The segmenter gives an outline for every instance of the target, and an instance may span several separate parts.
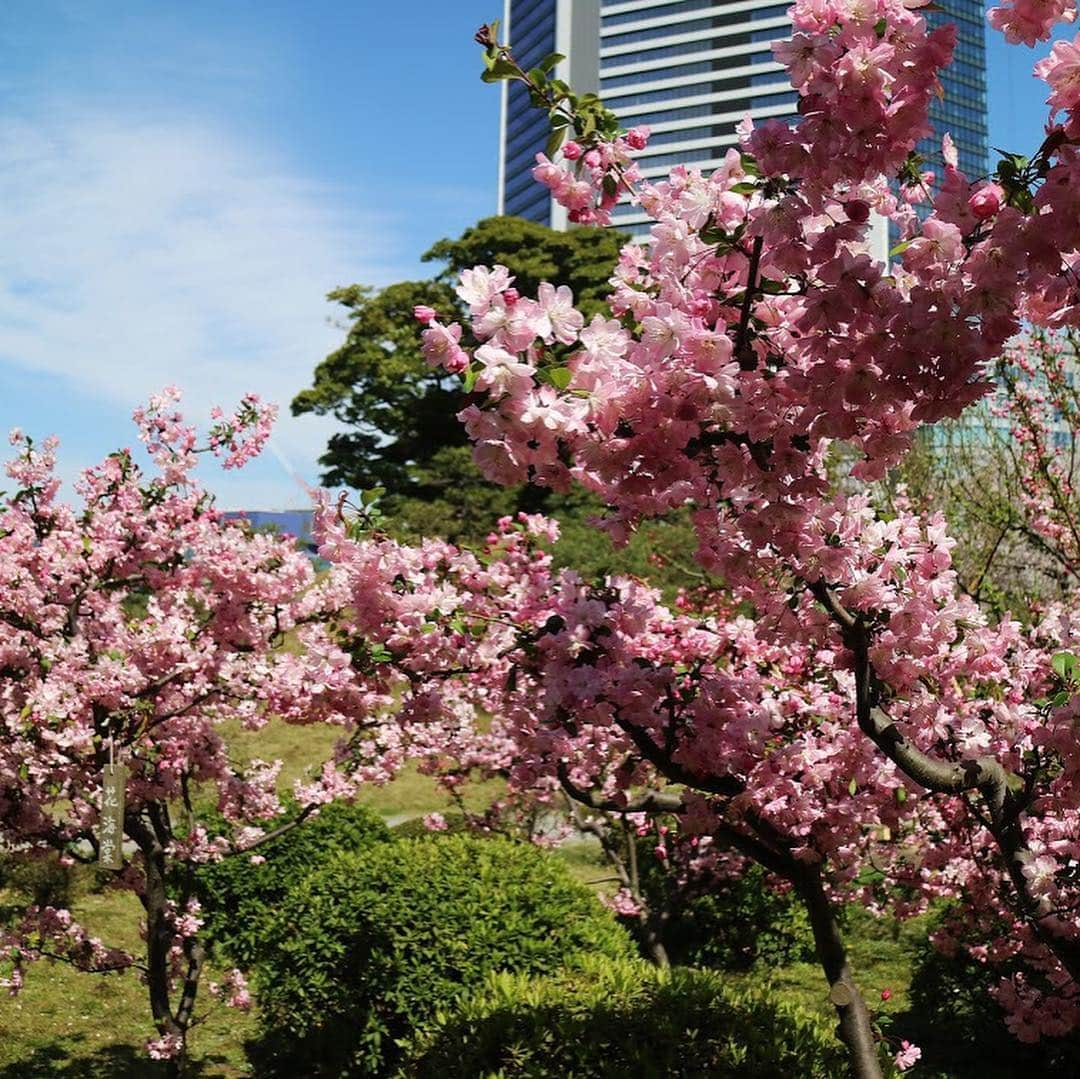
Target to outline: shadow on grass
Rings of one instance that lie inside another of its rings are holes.
[[[54,1076],[64,1079],[157,1079],[166,1075],[164,1064],[150,1060],[140,1048],[124,1044],[113,1044],[90,1051],[83,1049],[79,1044],[83,1039],[77,1034],[36,1047],[33,1052],[0,1068],[0,1079],[47,1079]],[[225,1062],[223,1057],[211,1055],[189,1063],[186,1074],[192,1077],[222,1075],[221,1069],[214,1066]]]

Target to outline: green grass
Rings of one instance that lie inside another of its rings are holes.
[[[146,991],[132,972],[97,975],[83,973],[63,963],[44,960],[30,965],[23,990],[15,998],[0,997],[0,1078],[5,1079],[35,1079],[50,1076],[140,1079],[163,1075],[165,1071],[147,1058],[142,1047],[154,1034]],[[242,1042],[254,1032],[254,1018],[218,1005],[204,992],[200,1001],[207,1018],[191,1036],[196,1075],[234,1077],[248,1075]],[[74,904],[76,916],[91,932],[110,945],[141,950],[137,929],[142,912],[137,898],[130,893],[111,891],[82,898]],[[206,973],[204,985],[222,974],[211,967]]]
[[[912,975],[912,960],[917,944],[926,938],[928,915],[900,923],[889,917],[878,918],[855,904],[846,908],[844,936],[850,964],[856,980],[871,1010],[897,1016],[906,1011],[910,1004],[908,996]],[[828,1017],[835,1017],[835,1009],[828,999],[828,988],[821,968],[817,963],[797,962],[782,967],[767,969],[756,968],[747,976],[758,983],[764,981],[794,1003]],[[881,1001],[881,991],[889,989],[892,995],[887,1002]]]
[[[283,761],[278,787],[287,792],[295,780],[315,776],[344,732],[320,725],[304,726],[291,725],[274,718],[266,726],[256,731],[245,730],[238,725],[223,724],[221,730],[230,745],[235,761],[245,763],[254,758]],[[431,812],[452,812],[455,807],[448,795],[432,778],[421,774],[410,763],[386,786],[371,786],[362,792],[357,801],[374,809],[392,823]],[[465,794],[465,806],[471,811],[481,811],[504,789],[500,783],[470,784]]]

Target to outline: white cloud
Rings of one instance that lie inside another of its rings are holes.
[[[294,420],[287,415],[291,396],[308,384],[314,364],[341,339],[327,324],[326,290],[348,281],[385,282],[397,277],[378,241],[386,223],[362,212],[362,193],[321,185],[291,174],[235,135],[207,124],[102,114],[49,116],[0,123],[0,362],[60,377],[88,401],[88,414],[52,425],[62,433],[67,422],[93,423],[93,401],[130,407],[167,383],[181,386],[190,416],[204,416],[212,403],[229,405],[250,388],[282,406],[276,448],[310,480],[330,426],[317,419]],[[220,488],[227,501],[297,503],[296,488],[281,466],[261,466],[244,492],[242,473]],[[129,432],[119,432],[112,444],[129,441]]]

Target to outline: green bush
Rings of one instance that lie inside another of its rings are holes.
[[[0,889],[7,889],[16,899],[44,907],[69,908],[77,899],[89,893],[100,891],[114,874],[100,868],[95,864],[88,865],[80,864],[65,866],[60,862],[58,854],[51,852],[43,854],[35,851],[11,851],[0,853]]]
[[[580,961],[584,952],[626,959],[634,953],[631,941],[589,889],[575,881],[555,857],[530,845],[460,835],[401,840],[336,858],[290,893],[273,923],[268,945],[254,975],[266,1035],[253,1054],[263,1074],[319,1076],[387,1074],[398,1054],[397,1041],[430,1023],[438,1010],[449,1010],[492,971],[536,974]]]
[[[266,860],[255,864],[243,853],[200,868],[196,876],[196,891],[204,912],[206,933],[213,947],[233,963],[246,969],[255,961],[266,931],[266,925],[288,892],[338,852],[362,850],[372,844],[390,841],[390,832],[377,813],[366,807],[333,802],[293,829],[258,847],[257,854]],[[268,831],[281,822],[270,822]]]
[[[778,892],[768,883],[768,874],[755,864],[739,876],[720,877],[706,870],[700,875],[673,873],[653,855],[654,835],[636,838],[641,887],[652,911],[666,913],[661,937],[671,964],[737,971],[748,970],[760,961],[774,967],[799,961],[816,962],[813,937],[804,905],[793,892]],[[641,928],[637,917],[624,922],[640,942]],[[641,941],[644,957],[649,958],[645,944]]]
[[[415,1038],[398,1075],[412,1079],[467,1079],[526,1077],[533,1079],[651,1079],[713,1077],[821,1079],[846,1074],[845,1058],[827,1023],[758,991],[733,987],[715,972],[683,968],[661,971],[640,960],[616,961],[594,959],[575,969],[540,978],[504,974],[491,977],[455,1011],[441,1016],[435,1029]]]
[[[783,966],[793,962],[817,962],[813,937],[804,905],[793,892],[779,893],[766,882],[767,873],[753,865],[744,876],[719,882],[712,891],[692,896],[681,906],[676,902],[674,916],[665,928],[665,937],[672,963],[731,970],[749,970],[755,963],[762,962],[770,966]]]

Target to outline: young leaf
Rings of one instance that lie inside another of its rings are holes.
[[[1068,652],[1059,652],[1052,657],[1052,667],[1055,673],[1063,680],[1069,680],[1075,672],[1077,664],[1076,656]]]
[[[563,390],[567,389],[572,379],[573,375],[572,371],[567,367],[557,367],[547,369],[547,377],[550,382],[556,389]]]

